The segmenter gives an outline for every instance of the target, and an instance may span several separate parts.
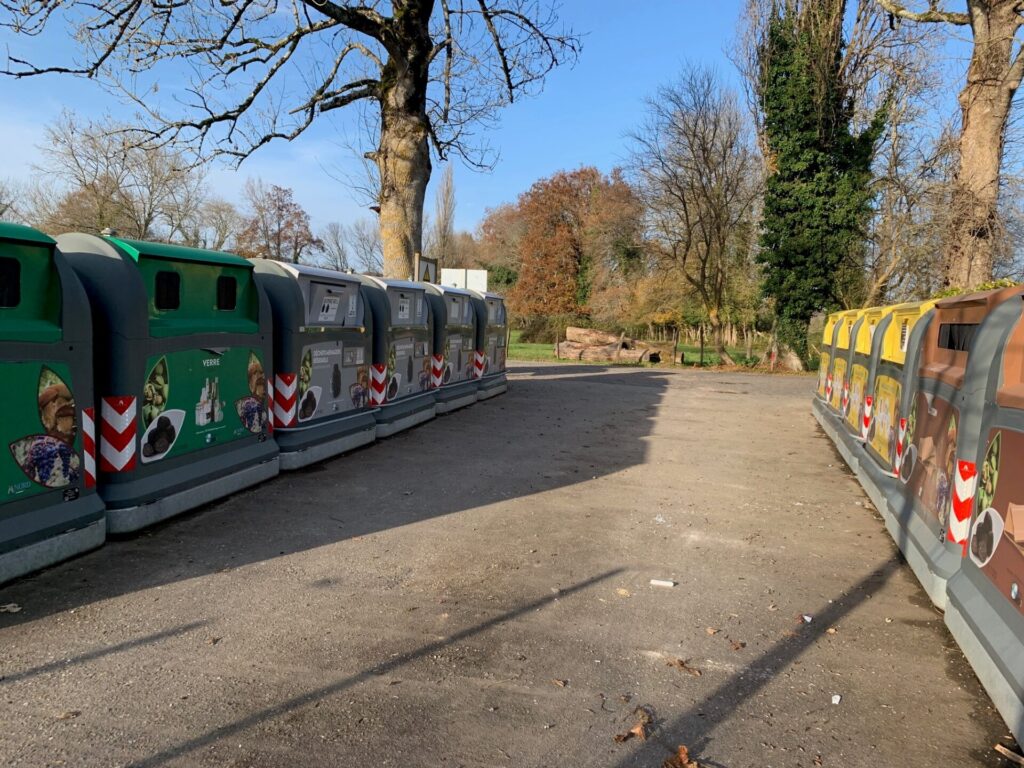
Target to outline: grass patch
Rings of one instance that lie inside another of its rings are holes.
[[[522,330],[512,330],[507,356],[509,360],[514,360],[535,362],[551,361],[556,360],[553,344],[539,343],[525,343],[520,341]]]

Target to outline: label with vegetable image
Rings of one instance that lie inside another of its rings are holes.
[[[895,466],[896,449],[900,412],[901,383],[890,376],[880,375],[876,378],[873,408],[873,418],[869,434],[870,444],[877,454],[887,462],[889,467]]]
[[[1024,451],[1024,433],[1008,429],[994,429],[989,432],[984,461],[980,469],[974,518],[972,523],[968,555],[996,587],[1002,595],[1010,600],[1018,611],[1024,612],[1019,590],[1024,578],[1024,477],[1018,472],[1001,472],[1002,457],[1006,457],[1010,467],[1017,462]],[[1014,599],[1014,584],[1019,592]]]
[[[824,398],[829,365],[830,361],[830,352],[822,352],[820,356],[818,375],[817,392],[820,397]]]
[[[868,373],[867,368],[859,363],[853,365],[850,380],[849,405],[846,420],[850,427],[856,432],[860,431],[863,414],[863,405]]]
[[[149,358],[141,408],[141,461],[146,464],[252,435],[265,433],[267,428],[266,379],[259,351],[245,348],[183,350]]]
[[[0,437],[7,446],[0,456],[0,486],[3,490],[2,501],[10,501],[80,484],[81,476],[80,441],[77,410],[68,367],[60,363],[18,362],[2,362],[0,366],[0,374],[7,399]]]
[[[302,352],[297,389],[298,422],[304,422],[367,406],[369,398],[369,377],[368,368],[365,364],[365,349],[361,347],[347,347],[339,340],[305,346]]]
[[[901,469],[901,478],[905,477],[911,494],[918,499],[926,513],[935,521],[945,522],[948,514],[953,483],[959,424],[959,410],[943,398],[926,392],[918,392],[908,422],[908,451]]]
[[[845,359],[837,357],[834,362],[833,371],[833,384],[832,397],[830,403],[832,409],[837,412],[841,411],[842,401],[842,392],[847,370],[847,363]]]

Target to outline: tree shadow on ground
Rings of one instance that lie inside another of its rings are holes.
[[[4,628],[106,599],[320,547],[351,538],[575,484],[645,462],[648,435],[671,374],[652,370],[621,371],[607,366],[515,366],[509,393],[438,418],[361,450],[290,473],[151,528],[131,538],[109,541],[103,548],[0,588],[0,603],[19,603],[24,610],[0,615],[0,639]]]
[[[729,768],[727,764],[714,760],[714,733],[720,725],[732,719],[736,710],[741,708],[796,661],[804,653],[825,636],[828,628],[834,626],[879,591],[887,580],[903,566],[900,559],[893,556],[859,581],[843,594],[821,606],[818,612],[811,614],[813,621],[776,642],[764,653],[731,675],[712,691],[670,721],[658,722],[652,737],[639,749],[634,751],[617,763],[615,768],[637,768],[644,766],[660,765],[682,745],[687,746],[692,759],[709,768]]]

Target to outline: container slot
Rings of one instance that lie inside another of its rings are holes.
[[[10,308],[17,307],[20,302],[21,274],[21,265],[18,260],[6,257],[0,257],[0,308]]]
[[[217,280],[217,310],[230,311],[236,309],[237,295],[237,282],[234,277],[226,276],[220,276]]]
[[[945,323],[940,325],[937,344],[941,348],[956,351],[970,351],[979,324],[963,323]]]
[[[158,271],[155,277],[155,294],[154,299],[156,309],[162,311],[177,310],[180,306],[180,276],[177,272],[165,271]]]

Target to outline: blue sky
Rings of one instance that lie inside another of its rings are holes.
[[[538,179],[558,171],[590,164],[606,171],[623,162],[626,145],[625,136],[642,118],[643,100],[661,84],[672,79],[686,60],[716,66],[724,78],[738,87],[738,76],[726,53],[733,40],[742,0],[643,0],[627,3],[620,0],[563,0],[560,16],[585,38],[583,51],[577,66],[554,71],[540,95],[517,102],[499,115],[499,124],[487,132],[486,139],[501,154],[494,171],[481,173],[456,162],[457,228],[474,230],[488,208],[512,201]],[[297,200],[307,208],[317,228],[332,220],[345,222],[367,214],[361,198],[333,176],[360,173],[350,151],[342,146],[345,136],[354,136],[359,130],[355,109],[336,112],[292,143],[276,143],[263,148],[237,170],[220,164],[213,169],[208,183],[217,194],[237,202],[246,177],[253,176],[294,189]],[[0,77],[0,145],[6,148],[1,176],[24,180],[34,174],[45,125],[67,107],[88,118],[125,112],[116,99],[89,82],[61,76],[17,81]],[[433,186],[428,192],[428,212],[432,208]],[[0,32],[0,44],[11,42]]]

